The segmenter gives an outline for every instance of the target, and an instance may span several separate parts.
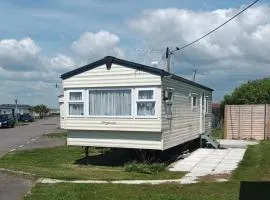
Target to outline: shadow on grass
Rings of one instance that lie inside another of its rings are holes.
[[[112,150],[96,155],[94,155],[82,158],[75,161],[75,164],[84,165],[106,166],[111,166],[116,167],[125,166],[123,165],[134,160],[134,156],[132,151],[128,149],[110,149]]]
[[[105,148],[104,149],[100,148],[96,148],[94,151],[100,152],[98,155],[91,155],[87,157],[82,158],[75,161],[74,164],[83,165],[106,166],[121,167],[130,162],[145,163],[151,164],[154,163],[166,163],[168,164],[174,161],[184,152],[188,149],[190,153],[191,152],[197,149],[199,145],[199,140],[195,140],[192,142],[186,143],[164,151],[150,150],[146,150],[124,149],[111,149],[109,150]]]

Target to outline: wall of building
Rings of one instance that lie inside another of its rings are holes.
[[[162,149],[161,132],[139,132],[107,131],[74,131],[70,130],[68,133],[67,145],[82,146],[91,146],[106,147],[125,148],[148,149],[153,149],[160,150]]]
[[[122,131],[131,131],[154,132],[160,132],[161,130],[160,104],[161,92],[161,80],[160,76],[155,75],[125,67],[113,64],[110,70],[107,70],[106,66],[104,65],[74,76],[67,79],[63,80],[64,94],[64,112],[63,110],[64,116],[61,116],[61,127],[65,129],[72,130],[93,130]],[[84,116],[72,117],[68,116],[68,91],[71,89],[80,89],[103,88],[117,88],[121,87],[130,87],[134,88],[139,87],[155,87],[156,89],[157,108],[156,112],[160,114],[156,118],[127,117],[123,118],[119,117],[90,117]]]
[[[160,76],[154,75],[141,71],[140,71],[114,64],[112,64],[111,69],[107,71],[106,65],[103,65],[94,69],[85,72],[74,76],[67,79],[63,80],[63,89],[72,88],[84,88],[103,87],[107,87],[136,86],[157,85],[161,85],[161,80]]]
[[[199,138],[201,133],[211,133],[212,110],[211,106],[212,100],[212,92],[199,88],[195,86],[172,79],[168,77],[164,77],[162,80],[162,89],[164,90],[167,88],[173,88],[172,118],[168,119],[166,116],[165,106],[165,102],[162,100],[162,128],[163,136],[162,134],[164,144],[163,149],[167,149],[194,139]],[[204,93],[205,98],[208,99],[208,111],[206,114],[205,109],[205,103],[202,103],[202,93]],[[197,98],[197,106],[193,109],[191,99],[194,94]],[[201,115],[205,116],[204,120],[201,119]]]

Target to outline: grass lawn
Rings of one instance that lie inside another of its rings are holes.
[[[58,147],[56,148],[47,148],[8,153],[0,159],[0,167],[28,172],[36,174],[40,177],[44,177],[69,180],[74,179],[112,180],[129,179],[177,179],[182,177],[185,173],[164,171],[154,174],[148,174],[132,172],[125,172],[123,166],[127,161],[129,159],[128,154],[122,151],[109,151],[109,149],[95,149],[93,148],[89,150],[89,158],[85,161],[82,148],[76,147]],[[86,161],[88,165],[84,165]]]
[[[270,181],[270,161],[269,157],[270,153],[270,141],[265,141],[258,145],[249,147],[244,157],[237,170],[232,175],[231,181],[224,183],[203,183],[188,185],[176,185],[172,184],[158,185],[113,185],[105,184],[107,185],[89,184],[58,184],[54,185],[44,184],[39,184],[34,187],[31,194],[25,197],[25,200],[48,200],[52,199],[57,200],[67,199],[71,200],[84,199],[89,199],[96,200],[100,199],[121,200],[131,199],[166,200],[217,200],[215,199],[224,200],[238,200],[240,184],[240,180],[249,180],[251,181],[266,180]]]
[[[57,132],[59,133],[54,133],[44,134],[43,137],[55,139],[66,139],[67,137],[67,132]]]
[[[224,133],[223,129],[212,129],[212,136],[217,139],[223,139],[224,137]]]
[[[66,199],[71,200],[81,200],[85,199],[98,200],[218,200],[238,200],[238,192],[240,185],[237,183],[200,183],[202,184],[184,185],[146,185],[114,185],[108,184],[104,185],[92,184],[61,184],[51,185],[39,184],[32,189],[32,195],[26,196],[24,200],[62,200]]]

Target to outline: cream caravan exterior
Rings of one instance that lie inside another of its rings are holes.
[[[62,75],[64,94],[61,98],[61,128],[68,130],[67,145],[126,148],[145,149],[165,150],[183,143],[199,138],[202,133],[211,133],[211,119],[212,89],[159,69],[108,56],[100,60]]]

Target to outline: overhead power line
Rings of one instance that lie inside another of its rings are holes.
[[[186,48],[194,44],[195,43],[199,42],[199,41],[208,36],[225,25],[237,17],[248,9],[254,5],[258,2],[260,1],[258,0],[254,1],[254,2],[250,4],[242,10],[223,23],[214,29],[207,33],[201,37],[181,47],[176,47],[176,49],[170,52],[172,53]]]

